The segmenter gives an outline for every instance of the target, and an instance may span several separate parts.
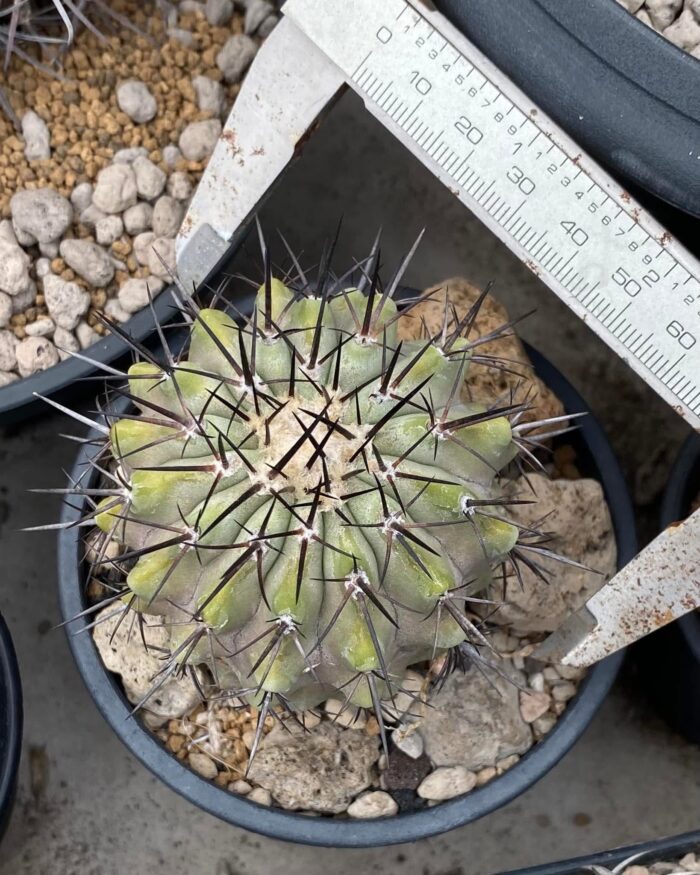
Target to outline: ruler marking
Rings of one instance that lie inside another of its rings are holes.
[[[531,114],[532,105],[499,72],[485,66],[467,42],[440,17],[405,0],[354,0],[354,4],[338,4],[332,16],[320,14],[324,0],[289,0],[284,10],[349,77],[350,83],[404,144],[444,181],[459,186],[458,195],[523,260],[528,255],[544,267],[543,279],[569,306],[578,300],[592,314],[588,324],[620,354],[629,349],[628,363],[666,399],[693,409],[685,381],[700,370],[700,344],[676,365],[668,366],[679,357],[678,338],[663,332],[645,337],[645,329],[663,319],[665,324],[678,323],[691,337],[700,335],[697,307],[688,308],[688,291],[700,290],[700,265],[583,152],[543,113]],[[464,106],[467,79],[474,84],[468,111],[469,127],[454,126],[455,112]],[[645,281],[651,258],[661,278],[652,289]],[[531,192],[516,205],[517,189],[526,180]],[[630,279],[641,287],[631,302],[625,296]],[[416,41],[418,36],[435,47],[432,60]],[[558,222],[563,218],[572,224],[565,237]],[[463,158],[465,137],[475,157]],[[586,233],[586,241],[573,237],[579,227]],[[476,130],[483,145],[471,141]],[[504,107],[498,119],[493,104]],[[678,391],[675,395],[662,382],[666,381]],[[500,125],[507,116],[511,129]],[[343,37],[352,31],[352,41]]]

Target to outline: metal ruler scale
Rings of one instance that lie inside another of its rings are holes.
[[[348,0],[328,6],[327,0],[288,0],[283,12],[337,65],[374,115],[672,407],[698,429],[700,425],[700,263],[680,245],[614,181],[449,23],[410,0]]]

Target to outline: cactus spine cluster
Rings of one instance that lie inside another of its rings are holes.
[[[128,372],[128,390],[113,390],[133,402],[130,412],[114,415],[97,460],[105,488],[84,492],[79,483],[72,492],[94,496],[89,517],[104,534],[96,566],[110,562],[126,579],[114,596],[126,612],[164,616],[171,632],[170,650],[154,689],[173,673],[206,663],[220,688],[260,706],[260,714],[304,711],[331,697],[375,712],[382,731],[408,666],[445,654],[478,661],[487,645],[479,613],[495,573],[518,573],[519,560],[537,569],[538,540],[510,523],[497,474],[527,448],[527,427],[517,423],[526,405],[495,402],[491,407],[464,401],[464,379],[478,344],[468,337],[483,296],[461,321],[447,305],[442,331],[417,341],[397,340],[396,276],[386,288],[380,283],[376,250],[356,287],[347,287],[323,267],[313,285],[303,275],[293,288],[272,277],[269,263],[248,320],[231,308],[201,308],[186,300],[192,333],[184,357],[160,360],[145,350]],[[117,559],[105,560],[107,543],[115,540],[124,546]]]

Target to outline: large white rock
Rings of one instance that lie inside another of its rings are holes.
[[[157,101],[145,83],[135,78],[121,83],[117,86],[116,95],[119,107],[124,112],[134,121],[140,124],[151,121],[157,113]]]
[[[53,343],[46,337],[27,337],[18,344],[16,349],[17,367],[21,377],[27,377],[33,374],[47,369],[58,363],[59,355]]]
[[[114,276],[115,268],[112,260],[106,250],[89,240],[75,239],[63,240],[60,246],[60,255],[75,272],[93,286],[101,288],[109,284]]]
[[[109,214],[122,212],[129,207],[134,205],[137,200],[137,187],[135,174],[131,165],[124,163],[118,163],[107,166],[99,172],[93,196],[93,204],[105,213]]]
[[[66,281],[54,274],[48,274],[43,281],[45,302],[48,310],[56,325],[69,330],[74,329],[80,320],[80,317],[86,313],[90,305],[90,294],[75,283]]]
[[[137,634],[130,633],[130,622],[118,623],[119,615],[110,617],[115,611],[114,606],[108,606],[97,614],[93,638],[106,669],[121,676],[127,698],[135,704],[141,701],[153,686],[153,680],[163,667],[160,654],[168,645],[168,633],[161,618],[144,614],[142,624]],[[180,717],[192,710],[202,699],[190,675],[184,677],[171,677],[160,686],[156,694],[147,700],[143,708],[164,722],[168,719]],[[141,629],[148,648],[144,647]]]
[[[25,142],[24,154],[27,161],[44,160],[51,158],[50,135],[48,127],[43,119],[33,110],[28,110],[23,115],[21,121],[22,135]]]
[[[31,245],[32,242],[46,243],[58,240],[69,227],[73,219],[73,209],[69,201],[53,189],[49,188],[18,191],[11,199],[10,206],[14,228],[25,236],[24,240],[31,239],[29,244],[25,243],[18,236],[19,242],[23,245]]]
[[[215,147],[222,130],[221,122],[217,119],[209,119],[201,121],[192,122],[186,126],[179,138],[179,147],[184,157],[189,161],[201,162],[209,158]]]
[[[591,479],[568,480],[562,479],[552,480],[541,474],[533,473],[510,484],[506,490],[506,497],[532,498],[531,484],[537,499],[534,503],[511,506],[508,514],[515,522],[527,527],[537,527],[544,518],[543,528],[554,534],[546,547],[595,571],[590,571],[533,554],[549,576],[550,582],[545,582],[521,562],[520,566],[522,583],[514,577],[510,578],[506,591],[505,603],[496,611],[489,611],[491,622],[509,625],[522,632],[546,632],[555,630],[569,615],[580,607],[615,572],[617,552],[612,523],[600,483]],[[501,584],[495,584],[490,596],[502,602]]]
[[[164,190],[167,178],[165,173],[147,157],[139,157],[132,164],[136,179],[136,183],[138,196],[144,200],[152,200],[158,197]]]
[[[27,290],[30,284],[29,268],[31,261],[29,257],[18,244],[9,242],[5,239],[0,238],[0,290],[12,296]]]
[[[217,65],[223,74],[226,81],[231,84],[238,83],[254,58],[257,51],[257,44],[251,37],[243,34],[237,34],[229,38],[217,55],[216,60]]]

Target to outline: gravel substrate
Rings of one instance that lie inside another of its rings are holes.
[[[672,875],[684,873],[700,873],[700,853],[688,853],[679,860],[675,861],[659,861],[647,864],[639,864],[633,863],[625,867],[616,867],[615,872],[621,875]]]
[[[651,27],[677,46],[694,57],[700,59],[700,0],[616,0],[639,20]]]
[[[108,330],[99,320],[98,312],[122,324],[164,288],[174,261],[174,239],[190,198],[221,131],[221,126],[260,42],[278,20],[273,5],[265,0],[249,0],[234,7],[232,0],[152,4],[117,0],[111,9],[128,18],[141,35],[125,27],[115,32],[104,30],[104,40],[83,28],[70,50],[56,59],[50,46],[36,60],[55,69],[55,79],[15,56],[0,82],[17,118],[10,119],[0,113],[0,386],[53,366],[72,352],[87,348]]]

